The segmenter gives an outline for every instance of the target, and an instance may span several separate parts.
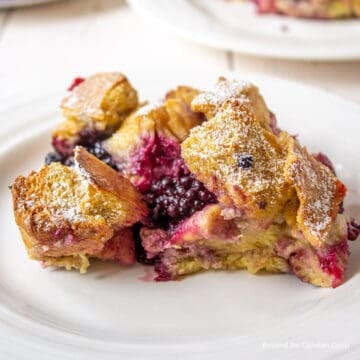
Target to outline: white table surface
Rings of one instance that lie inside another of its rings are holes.
[[[91,74],[92,72],[118,70],[127,73],[132,73],[141,67],[147,69],[151,78],[156,82],[156,74],[166,67],[174,70],[174,74],[187,72],[207,71],[215,77],[230,70],[236,71],[248,78],[253,74],[273,75],[317,86],[360,103],[360,62],[340,63],[289,62],[285,61],[261,59],[202,47],[174,37],[155,27],[149,25],[128,7],[124,0],[65,0],[50,4],[14,10],[0,10],[0,121],[5,124],[8,119],[1,117],[1,110],[12,106],[20,101],[27,101],[53,90],[65,89],[74,76]],[[287,94],[283,94],[285,102]]]
[[[131,73],[140,67],[147,69],[152,76],[165,67],[174,69],[174,75],[178,70],[191,72],[208,71],[215,77],[229,70],[235,70],[248,79],[253,73],[271,75],[298,81],[317,86],[360,103],[360,62],[324,63],[320,62],[297,62],[263,59],[203,47],[167,34],[163,29],[150,25],[130,9],[123,0],[67,0],[49,4],[13,10],[0,10],[0,109],[18,101],[48,92],[52,89],[61,89],[66,87],[74,76],[89,74],[93,72],[115,70]]]

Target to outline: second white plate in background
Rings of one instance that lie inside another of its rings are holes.
[[[179,36],[211,47],[235,51],[260,56],[288,59],[315,60],[341,60],[360,59],[360,19],[326,20],[314,20],[298,19],[275,15],[258,15],[254,5],[249,1],[201,0],[158,0],[154,1],[142,0],[128,0],[129,4],[137,11],[151,21],[157,23],[163,27],[164,31],[169,31]]]
[[[56,0],[0,0],[0,8],[10,8],[28,6],[35,5],[44,3],[58,1]]]

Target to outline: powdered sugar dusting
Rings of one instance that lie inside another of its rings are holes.
[[[64,99],[62,103],[62,107],[65,111],[70,112],[76,113],[79,118],[84,121],[88,121],[93,120],[100,119],[105,115],[101,107],[101,103],[103,94],[100,93],[100,89],[94,88],[90,88],[84,81],[85,86],[80,85],[76,88]]]
[[[160,100],[153,102],[146,105],[142,107],[135,112],[135,116],[145,116],[149,114],[153,111],[157,109],[162,106],[163,106],[164,102]]]
[[[112,73],[102,73],[96,74],[87,78],[83,82],[73,89],[73,90],[63,101],[61,105],[66,114],[86,122],[93,121],[93,122],[104,121],[108,115],[106,109],[102,107],[104,100],[112,89],[118,86],[125,86],[127,80],[122,74],[114,72]]]
[[[127,217],[130,212],[127,203],[120,201],[118,197],[107,191],[104,191],[92,185],[87,178],[81,175],[73,169],[64,166],[58,163],[54,163],[44,167],[37,173],[32,173],[28,178],[23,178],[24,186],[22,187],[17,206],[19,212],[23,213],[25,217],[29,217],[29,223],[34,224],[33,230],[43,233],[51,233],[55,230],[61,229],[76,228],[77,224],[83,223],[87,223],[95,227],[98,223],[101,227],[108,226],[117,226],[128,220]]]
[[[93,182],[89,173],[75,160],[74,163],[74,169],[82,178],[86,179],[87,182],[92,183],[94,183]]]
[[[246,197],[251,197],[246,202],[259,203],[267,199],[266,207],[277,205],[279,198],[283,197],[283,189],[286,181],[282,175],[286,156],[282,149],[275,142],[271,143],[269,139],[272,135],[264,130],[254,116],[237,100],[229,100],[221,107],[213,118],[199,127],[192,129],[190,136],[182,145],[182,154],[191,171],[195,173],[206,185],[209,189],[218,195],[225,192],[237,206],[241,206],[244,202],[240,195],[235,195],[238,191]],[[251,168],[241,168],[238,163],[238,157],[244,154],[251,157],[253,161]],[[217,189],[213,184],[215,178]]]
[[[236,99],[241,102],[244,103],[250,102],[250,99],[243,92],[247,90],[252,87],[252,84],[247,82],[241,82],[234,80],[230,80],[223,78],[219,78],[219,80],[215,87],[214,91],[204,92],[195,97],[192,103],[193,106],[211,105],[217,108],[221,106],[226,100]]]
[[[337,180],[330,170],[318,162],[304,149],[294,140],[294,145],[292,150],[294,159],[288,169],[290,177],[294,183],[300,200],[299,217],[300,225],[305,233],[309,235],[313,243],[326,242],[332,227],[333,221],[333,214],[337,213],[336,208],[341,200],[337,199]]]

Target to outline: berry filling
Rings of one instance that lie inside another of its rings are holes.
[[[265,13],[272,12],[276,12],[275,1],[273,0],[253,0],[257,7],[259,13]]]
[[[155,136],[141,138],[141,144],[131,156],[131,172],[140,177],[135,184],[142,193],[150,192],[153,185],[164,177],[168,176],[169,177],[174,178],[190,173],[180,155],[180,144],[175,140],[171,139],[157,133]]]
[[[320,152],[321,153],[315,154],[314,153],[314,157],[320,162],[331,170],[334,175],[336,175],[336,172],[333,164],[327,155],[324,154]]]
[[[353,241],[357,239],[360,234],[360,225],[357,224],[354,219],[350,219],[349,223],[348,224],[348,240]]]
[[[208,191],[201,182],[197,181],[192,175],[183,174],[174,178],[167,176],[154,183],[149,191],[145,193],[145,200],[152,211],[151,214],[155,225],[162,228],[172,228],[183,220],[189,217],[209,204],[217,203],[215,195]]]
[[[161,282],[164,281],[168,281],[173,280],[173,276],[169,271],[165,264],[159,260],[154,262],[154,269],[157,274],[155,281]]]
[[[53,152],[49,152],[45,157],[45,164],[48,165],[49,165],[54,162],[62,162],[62,157],[58,152],[54,151]]]
[[[108,138],[110,134],[106,132],[102,132],[92,129],[90,130],[84,130],[80,132],[79,137],[75,144],[71,144],[65,139],[61,139],[54,137],[52,143],[54,151],[48,153],[45,158],[45,164],[49,165],[50,163],[55,162],[59,162],[67,166],[73,166],[74,163],[73,158],[73,150],[76,145],[80,145],[86,148],[89,152],[108,165],[115,169],[117,169],[114,163],[110,154],[104,149],[102,145],[102,141]]]
[[[76,77],[68,88],[68,91],[73,91],[74,89],[75,88],[85,80],[85,78],[80,77]]]
[[[156,257],[152,258],[149,258],[146,251],[143,246],[141,237],[140,236],[140,229],[142,228],[142,224],[138,223],[133,226],[132,231],[133,229],[133,234],[135,249],[135,256],[137,261],[142,264],[147,265],[154,265],[156,261]]]
[[[299,17],[319,19],[328,19],[345,18],[359,16],[359,11],[357,1],[341,0],[284,0],[251,0],[255,3],[258,13],[262,14],[267,13],[271,13],[295,17]]]
[[[151,218],[155,226],[168,230],[172,230],[177,224],[203,208],[207,205],[217,202],[215,195],[207,190],[203,184],[197,180],[191,175],[180,154],[180,147],[178,142],[158,134],[153,137],[142,139],[142,145],[132,156],[131,164],[135,171],[140,177],[135,184],[144,195],[145,200],[151,210]]]
[[[67,157],[71,155],[74,147],[74,143],[73,145],[68,139],[64,139],[56,137],[53,137],[52,140],[52,145],[56,153],[60,154],[59,155],[62,159]]]
[[[344,265],[347,261],[347,259],[350,254],[347,239],[334,245],[329,248],[325,255],[319,257],[320,267],[327,273],[333,277],[333,287],[335,287],[343,282],[343,277],[345,269]]]

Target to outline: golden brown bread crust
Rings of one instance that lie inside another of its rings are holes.
[[[190,171],[196,175],[197,179],[203,182],[208,189],[216,194],[220,202],[227,207],[232,207],[246,213],[246,217],[271,220],[278,213],[290,196],[290,188],[283,175],[286,155],[286,139],[281,143],[275,135],[262,127],[256,117],[239,100],[227,100],[218,110],[213,118],[192,130],[189,136],[181,145],[183,158]],[[240,164],[242,157],[251,157],[251,166],[243,168]]]
[[[192,130],[189,136],[181,145],[183,157],[187,166],[197,179],[203,182],[208,189],[216,194],[221,205],[225,209],[223,213],[245,219],[271,221],[278,216],[284,217],[289,226],[296,227],[313,246],[321,247],[323,244],[331,242],[330,235],[336,220],[340,205],[346,193],[346,188],[327,167],[318,161],[285,132],[281,132],[279,136],[275,136],[271,131],[262,126],[256,117],[242,101],[232,98],[225,101],[212,118]],[[240,161],[244,155],[248,161]]]
[[[82,147],[75,147],[75,164],[77,164],[81,172],[88,177],[89,181],[101,189],[109,192],[117,196],[120,201],[126,201],[127,205],[126,205],[131,211],[127,212],[126,217],[127,215],[126,222],[124,219],[124,225],[127,226],[131,225],[147,215],[148,210],[142,199],[142,195],[138,191],[127,179],[89,153]],[[134,222],[134,217],[136,218]]]
[[[74,88],[68,96],[64,98],[61,105],[65,119],[53,132],[53,136],[58,138],[76,142],[77,137],[81,131],[92,129],[101,132],[113,132],[119,127],[121,123],[138,105],[138,99],[137,92],[122,73],[101,73],[91,76]]]
[[[335,177],[332,171],[314,158],[306,149],[301,147],[299,143],[290,137],[289,142],[289,151],[285,168],[285,172],[288,182],[294,185],[300,204],[297,213],[297,223],[299,228],[312,245],[319,246],[327,241],[338,213],[339,207],[345,196],[346,192],[346,187],[340,180]]]
[[[277,0],[272,4],[271,9],[261,9],[266,11],[277,12],[288,16],[309,18],[326,19],[337,19],[353,17],[360,15],[360,0],[317,0],[301,1]]]
[[[190,104],[193,99],[199,92],[198,90],[184,86],[180,86],[168,93],[165,101],[151,103],[139,108],[136,112],[132,113],[123,123],[117,132],[116,132],[102,144],[107,152],[111,154],[117,164],[126,175],[130,175],[126,165],[129,164],[131,154],[140,146],[142,146],[142,139],[150,139],[160,134],[177,142],[184,140],[188,135],[191,128],[201,124],[204,119],[203,114],[197,113],[191,110]]]
[[[15,181],[12,187],[13,202],[15,218],[30,257],[39,260],[43,260],[48,263],[55,257],[53,264],[66,263],[66,256],[77,263],[80,256],[109,257],[105,254],[100,255],[104,249],[106,242],[120,235],[124,230],[129,238],[128,227],[146,217],[148,210],[140,195],[128,180],[124,178],[109,167],[81,148],[76,148],[76,160],[78,171],[56,163],[44,167],[38,172],[33,172],[27,177],[19,176]]]
[[[85,122],[102,123],[106,122],[111,124],[116,123],[126,115],[138,106],[138,99],[136,90],[131,85],[128,80],[122,73],[100,73],[90,76],[85,81],[80,84],[62,101],[61,106],[65,117]]]
[[[237,100],[239,104],[241,104],[249,109],[259,121],[261,126],[262,126],[269,130],[271,126],[271,117],[270,112],[263,98],[259,92],[259,89],[253,84],[246,82],[240,82],[233,80],[229,80],[220,76],[213,90],[203,92],[194,98],[191,104],[192,109],[197,112],[201,112],[206,115],[207,119],[211,119],[227,100]]]
[[[352,0],[352,1],[354,12],[356,16],[360,16],[360,1],[358,0]]]
[[[75,169],[54,163],[26,177],[18,177],[12,188],[15,217],[30,257],[41,261],[46,265],[62,266],[67,269],[76,268],[83,272],[89,265],[89,258],[118,261],[130,265],[136,260],[132,225],[147,218],[148,210],[140,194],[129,181],[143,185],[141,177],[152,179],[152,174],[135,170],[141,162],[144,149],[158,159],[162,157],[154,150],[160,143],[165,154],[174,149],[176,161],[179,159],[179,146],[182,141],[182,156],[193,175],[218,197],[219,204],[208,205],[189,218],[180,221],[171,237],[164,229],[143,227],[140,234],[149,240],[147,254],[165,243],[176,246],[191,244],[208,246],[211,241],[216,245],[219,239],[238,240],[246,226],[251,225],[257,233],[274,225],[285,228],[284,235],[297,239],[308,247],[326,248],[346,238],[346,216],[337,214],[347,189],[330,171],[303,148],[288,134],[274,127],[271,114],[256,87],[246,83],[241,84],[220,78],[215,91],[200,93],[197,89],[181,86],[169,92],[163,101],[143,107],[126,116],[137,103],[130,100],[134,94],[127,80],[116,74],[98,74],[79,86],[64,104],[65,121],[64,133],[55,133],[73,141],[78,138],[79,130],[113,131],[115,124],[122,122],[116,134],[100,145],[99,137],[88,143],[103,146],[112,156],[122,176],[80,147],[74,151]],[[274,254],[272,249],[270,254],[260,251],[256,261],[263,264],[259,267],[242,264],[256,271],[262,268],[273,271],[288,268],[287,261],[279,258],[280,263],[268,261]],[[159,167],[151,161],[145,162],[145,166],[161,176],[168,165],[159,161]],[[74,147],[72,142],[70,150],[72,155]],[[129,169],[121,165],[128,162]],[[103,150],[96,147],[96,154]],[[344,263],[348,259],[344,251]],[[181,167],[186,168],[181,160]],[[179,162],[174,162],[176,168]]]
[[[135,261],[135,246],[133,238],[133,233],[131,228],[126,228],[111,238],[110,240],[106,242],[100,253],[96,254],[96,257],[102,260],[106,260],[117,261],[125,265],[132,265]]]
[[[143,139],[149,139],[154,138],[157,133],[160,132],[167,137],[174,138],[167,125],[169,118],[165,107],[163,103],[155,103],[146,105],[128,117],[123,123],[119,130],[114,133],[111,137],[103,142],[103,147],[111,155],[118,167],[125,176],[132,175],[131,162],[131,157],[135,150],[142,145]]]
[[[193,111],[191,108],[191,104],[194,98],[200,93],[199,90],[185,86],[180,86],[173,90],[168,92],[166,96],[165,105],[169,119],[167,125],[172,134],[180,141],[182,141],[188,136],[190,129],[202,123],[204,119],[202,113]]]
[[[167,92],[166,97],[165,95],[166,100],[175,99],[176,99],[188,105],[190,107],[191,103],[196,96],[200,94],[200,91],[197,89],[192,87],[181,85]]]

